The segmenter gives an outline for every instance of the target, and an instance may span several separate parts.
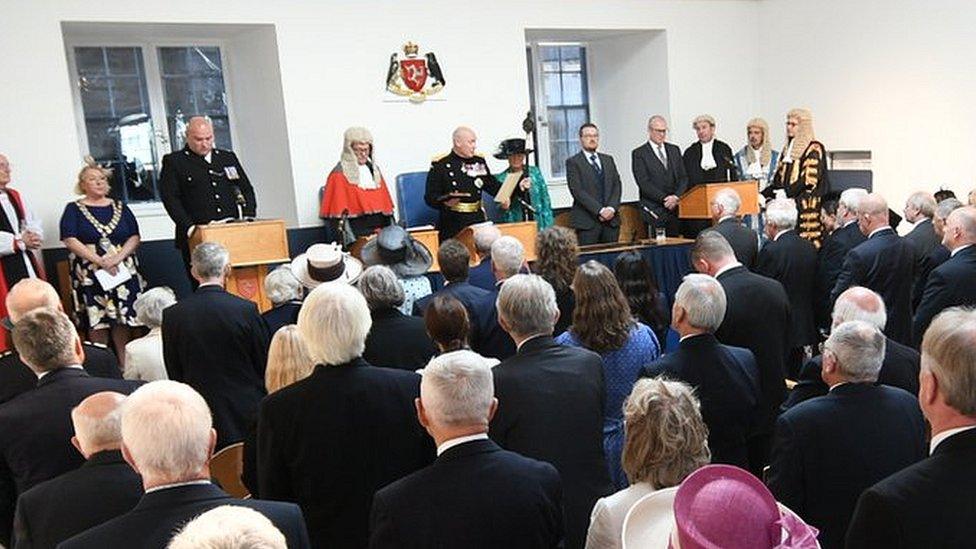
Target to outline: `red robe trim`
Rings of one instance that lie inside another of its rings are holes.
[[[2,265],[0,265],[0,318],[4,318],[8,316],[6,305],[6,299],[9,289],[6,278],[3,272]],[[27,249],[26,253],[32,267],[39,278],[46,279],[42,263],[35,252]],[[21,197],[18,192],[8,187],[6,190],[12,202],[21,215],[26,216],[26,211]],[[13,347],[9,331],[3,337],[0,337],[0,352],[5,351]],[[12,225],[20,220],[10,220]]]
[[[327,178],[320,208],[320,218],[341,218],[344,212],[351,218],[378,213],[393,215],[394,207],[384,179],[381,177],[380,186],[375,189],[365,190],[349,182],[341,170],[341,166],[336,166]]]

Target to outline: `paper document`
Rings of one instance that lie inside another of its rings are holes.
[[[117,272],[114,276],[107,271],[108,270],[102,269],[95,271],[95,277],[103,289],[107,291],[113,289],[126,282],[132,278],[132,274],[125,266],[121,264],[117,266]]]

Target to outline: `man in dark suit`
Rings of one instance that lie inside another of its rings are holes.
[[[470,339],[472,349],[482,355],[503,360],[515,354],[516,348],[512,339],[499,323],[496,301],[502,286],[507,279],[519,273],[524,263],[524,248],[518,240],[510,236],[504,236],[495,241],[492,247],[491,259],[494,277],[497,281],[494,290],[473,304],[471,310],[471,330]]]
[[[824,240],[818,254],[815,297],[818,328],[825,330],[830,327],[832,303],[830,296],[847,254],[853,248],[866,240],[858,225],[858,209],[862,198],[868,194],[866,190],[857,188],[843,190],[839,198],[836,218],[838,227]]]
[[[648,129],[649,140],[632,151],[632,170],[639,192],[642,215],[645,222],[656,227],[664,227],[668,236],[678,236],[680,232],[680,224],[677,216],[679,196],[688,189],[688,180],[680,150],[676,145],[666,142],[668,127],[666,119],[658,114],[649,118]],[[653,214],[648,213],[649,209]]]
[[[446,285],[441,289],[414,302],[413,309],[413,315],[422,317],[427,305],[436,295],[450,295],[462,302],[470,313],[474,305],[484,299],[490,291],[472,285],[468,282],[470,259],[470,254],[466,246],[456,239],[449,239],[440,244],[437,254],[438,264]]]
[[[805,347],[815,345],[819,342],[814,313],[814,295],[817,260],[817,249],[810,241],[800,237],[795,230],[798,214],[795,201],[791,199],[775,199],[767,203],[764,231],[769,239],[760,251],[756,272],[781,282],[789,298],[792,317],[790,345],[791,350],[786,367],[787,376],[795,379],[806,356]]]
[[[912,334],[911,289],[919,261],[914,246],[897,235],[889,224],[887,203],[879,194],[869,194],[861,200],[859,223],[860,231],[868,237],[866,241],[852,249],[845,258],[842,269],[831,293],[831,304],[845,290],[852,286],[863,286],[878,292],[885,302],[888,319],[885,334],[892,339],[906,345],[913,344]]]
[[[492,272],[490,252],[491,252],[491,247],[497,239],[502,236],[499,230],[494,224],[478,226],[474,232],[474,238],[475,248],[480,260],[477,266],[469,268],[469,273],[468,282],[472,285],[490,291],[494,289],[496,281]]]
[[[357,285],[366,300],[370,310],[372,325],[363,350],[363,358],[373,366],[403,369],[411,372],[423,367],[438,351],[426,330],[424,319],[420,317],[404,315],[398,308],[404,303],[405,295],[402,285],[397,276],[389,267],[382,265],[371,266],[360,276]]]
[[[833,327],[847,322],[857,320],[866,322],[883,331],[887,318],[882,298],[875,291],[855,285],[840,295],[834,305],[833,316]],[[918,375],[920,364],[920,355],[915,349],[886,338],[885,351],[877,383],[900,388],[914,395],[918,394]],[[822,378],[822,356],[818,355],[808,360],[801,370],[797,385],[792,389],[782,407],[784,411],[807,399],[825,395],[829,392],[829,388]]]
[[[599,355],[585,349],[558,345],[551,336],[559,312],[553,288],[538,275],[515,275],[504,285],[498,298],[499,320],[517,345],[518,353],[495,367],[493,373],[497,398],[502,403],[490,425],[490,437],[503,448],[553,464],[561,475],[564,489],[563,504],[567,549],[583,548],[589,521],[590,513],[597,499],[610,493],[612,489],[603,451],[603,409],[605,398],[603,362]]]
[[[713,334],[724,318],[726,306],[725,292],[716,280],[706,274],[687,275],[677,291],[672,313],[672,326],[680,335],[680,344],[676,351],[663,356],[646,367],[645,375],[655,377],[663,374],[669,378],[686,382],[693,387],[701,402],[702,416],[708,428],[708,442],[712,463],[726,463],[748,469],[748,440],[757,420],[760,396],[758,367],[750,350],[720,344]]]
[[[127,512],[135,506],[143,494],[142,482],[138,474],[124,461],[121,450],[121,406],[126,396],[115,392],[100,392],[89,396],[70,412],[75,434],[70,441],[86,461],[81,467],[35,486],[18,497],[14,525],[14,543],[16,547],[33,548],[52,548],[62,541]]]
[[[935,232],[939,239],[939,245],[935,246],[929,254],[922,260],[913,290],[912,306],[916,313],[929,277],[932,271],[950,258],[950,252],[942,243],[944,233],[945,221],[951,212],[963,206],[961,202],[954,198],[949,198],[937,203],[935,214],[932,219]],[[921,335],[916,335],[917,339],[921,339]]]
[[[59,296],[51,284],[43,280],[35,278],[28,278],[20,281],[11,288],[5,299],[8,315],[7,319],[10,328],[25,314],[38,308],[46,307],[63,310]],[[15,349],[0,354],[0,404],[8,401],[19,394],[34,388],[37,384],[37,376],[21,359]],[[90,376],[121,379],[122,375],[115,354],[104,345],[82,341],[84,356],[83,368]]]
[[[301,510],[294,504],[251,499],[243,500],[233,498],[210,482],[210,462],[217,439],[208,406],[202,396],[187,385],[164,379],[144,385],[130,395],[122,411],[122,452],[125,459],[140,475],[145,493],[132,510],[69,539],[59,546],[68,549],[138,546],[147,549],[166,548],[174,532],[185,523],[207,510],[224,505],[236,505],[248,507],[263,514],[284,534],[289,548],[311,548]],[[100,501],[94,500],[89,505],[100,506]]]
[[[902,390],[876,384],[884,353],[885,339],[880,330],[866,322],[852,321],[835,327],[825,344],[822,376],[831,389],[828,395],[808,400],[787,411],[777,421],[768,479],[770,490],[776,498],[820,531],[819,539],[823,548],[843,547],[844,536],[858,497],[863,490],[889,475],[922,459],[925,454],[925,423],[914,396]]]
[[[582,150],[566,160],[566,175],[567,185],[573,197],[573,203],[570,213],[571,225],[577,230],[579,245],[616,242],[618,238],[620,225],[619,210],[622,190],[620,176],[612,156],[597,152],[599,145],[599,130],[595,124],[587,123],[580,127],[579,134]]]
[[[175,225],[175,243],[182,255],[191,283],[195,287],[196,281],[190,272],[191,262],[188,242],[194,226],[221,219],[256,216],[256,202],[253,188],[242,166],[234,152],[215,148],[213,127],[209,118],[197,116],[188,121],[186,132],[186,144],[182,150],[172,152],[163,157],[160,175],[160,195],[164,206]]]
[[[943,243],[950,252],[950,259],[931,272],[914,318],[914,331],[916,342],[920,345],[923,335],[934,317],[944,309],[955,306],[969,306],[976,305],[976,241],[976,208],[969,206],[954,210],[947,218],[944,229]]]
[[[929,192],[914,192],[908,198],[903,212],[905,221],[913,224],[913,228],[904,238],[914,246],[918,257],[927,257],[935,247],[940,244],[940,239],[934,228],[933,221],[936,205],[934,198]]]
[[[318,364],[310,376],[270,395],[261,403],[257,438],[258,494],[261,498],[299,503],[306,518],[313,547],[365,547],[368,541],[368,522],[373,496],[378,489],[425,466],[434,459],[432,440],[415,421],[414,399],[419,395],[420,376],[413,372],[372,366],[359,356],[371,325],[367,302],[357,290],[349,285],[332,283],[319,286],[307,297],[297,326],[311,358]],[[333,321],[341,313],[346,322]]]
[[[931,427],[932,437],[928,449],[930,457],[891,475],[863,492],[858,501],[846,538],[848,548],[969,547],[976,538],[976,497],[976,477],[971,473],[976,457],[976,350],[972,342],[976,337],[976,312],[953,307],[935,318],[923,340],[919,404]]]
[[[755,268],[758,251],[759,238],[756,232],[744,225],[738,216],[738,212],[741,205],[741,199],[734,189],[727,188],[719,191],[710,205],[712,219],[714,224],[711,228],[726,238],[733,250],[738,261],[751,270]]]
[[[736,170],[731,147],[727,144],[715,138],[715,119],[709,115],[700,115],[693,120],[693,128],[696,132],[698,140],[687,148],[683,154],[683,162],[688,178],[687,190],[691,190],[695,186],[707,183],[733,181],[736,177]],[[702,220],[690,219],[683,221],[684,230],[683,235],[687,238],[694,238],[709,225]]]
[[[101,391],[115,391],[126,395],[139,384],[130,381],[91,377],[82,369],[83,351],[79,337],[67,316],[53,309],[43,308],[31,312],[18,319],[13,332],[13,340],[23,359],[38,377],[37,387],[0,406],[0,542],[9,546],[16,497],[37,484],[79,467],[84,460],[71,445],[72,428],[70,411],[86,397]]]
[[[195,247],[192,256],[192,271],[200,285],[194,294],[165,309],[163,313],[163,352],[169,379],[185,382],[202,394],[213,412],[218,436],[218,449],[244,439],[248,429],[257,416],[258,404],[265,394],[264,377],[269,341],[266,326],[254,303],[226,292],[224,286],[230,268],[228,251],[218,243],[206,242]]]
[[[488,426],[498,407],[498,401],[494,398],[491,365],[486,359],[470,351],[463,350],[436,357],[424,370],[420,397],[416,401],[418,419],[437,444],[438,458],[433,464],[391,484],[377,492],[373,501],[370,530],[370,548],[449,547],[527,547],[550,548],[559,546],[563,538],[562,488],[559,474],[553,466],[503,449],[487,437]]]
[[[775,419],[786,394],[784,363],[789,351],[791,322],[789,300],[781,284],[777,281],[749,271],[737,261],[730,245],[720,234],[708,229],[699,235],[691,251],[692,265],[700,272],[715,277],[723,287],[727,301],[725,316],[715,335],[721,343],[751,350],[759,369],[761,394],[758,420],[749,444],[750,471],[760,476],[768,458],[768,448]]]

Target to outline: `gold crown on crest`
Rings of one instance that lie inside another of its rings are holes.
[[[405,55],[414,56],[418,54],[419,50],[419,46],[411,41],[406,42],[402,48]]]

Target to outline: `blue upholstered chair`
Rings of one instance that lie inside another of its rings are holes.
[[[424,200],[427,172],[410,172],[397,175],[396,180],[397,205],[400,222],[405,224],[407,228],[416,226],[429,225],[436,226],[439,215],[438,211],[428,206]]]

